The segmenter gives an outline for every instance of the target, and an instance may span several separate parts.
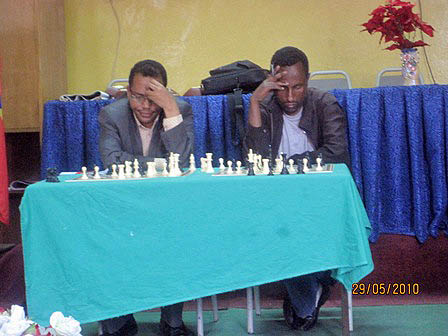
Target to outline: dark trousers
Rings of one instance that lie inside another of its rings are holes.
[[[182,324],[182,318],[183,302],[177,303],[172,305],[166,306],[161,308],[161,319],[168,323],[172,327],[180,327]],[[102,327],[104,332],[112,333],[118,331],[128,320],[132,318],[132,314],[122,316],[101,321]]]

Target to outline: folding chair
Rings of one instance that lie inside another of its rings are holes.
[[[376,85],[377,87],[384,86],[402,86],[404,83],[402,75],[402,69],[399,67],[393,67],[389,68],[385,68],[378,72],[376,80]],[[423,77],[421,73],[419,73],[418,80],[419,78],[419,83],[417,84],[424,84]]]
[[[326,71],[316,71],[311,73],[309,78],[308,85],[310,87],[312,87],[327,91],[334,89],[351,89],[352,87],[350,76],[344,71],[340,70],[330,70]]]

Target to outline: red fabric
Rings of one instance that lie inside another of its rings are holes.
[[[2,118],[0,118],[0,222],[5,224],[9,224],[9,202],[8,183],[7,160],[6,156],[5,135],[4,127]]]

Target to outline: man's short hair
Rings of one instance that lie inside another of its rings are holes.
[[[129,79],[129,85],[132,85],[134,77],[137,73],[143,75],[141,76],[156,78],[161,77],[162,83],[166,88],[167,84],[167,74],[165,68],[159,62],[152,60],[144,60],[139,62],[134,65],[130,72]]]
[[[305,53],[299,49],[291,46],[287,46],[280,49],[276,51],[272,57],[271,62],[274,68],[279,65],[280,66],[291,66],[300,62],[303,66],[306,73],[308,74],[309,70],[309,66],[308,59]]]

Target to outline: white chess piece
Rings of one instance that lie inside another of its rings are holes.
[[[233,164],[231,160],[228,160],[227,163],[228,167],[226,172],[228,176],[229,175],[232,175],[233,173],[232,164]]]
[[[88,179],[87,173],[87,169],[84,165],[81,169],[82,170],[82,174],[81,179],[86,180]]]
[[[316,169],[316,171],[322,171],[323,169],[322,165],[321,164],[322,159],[318,157],[316,160],[317,164]]]
[[[132,177],[132,165],[131,167],[132,162],[128,161],[125,161],[125,176],[128,177]]]
[[[206,173],[214,173],[212,157],[213,153],[206,153],[207,161],[207,166]]]
[[[134,168],[134,172],[133,175],[134,178],[140,178],[141,176],[141,175],[139,171],[139,163],[137,159],[135,159],[133,164]]]
[[[280,173],[282,171],[283,167],[283,162],[281,158],[276,158],[275,161],[276,162],[275,171],[276,173]]]
[[[242,162],[238,160],[237,162],[236,160],[236,167],[237,165],[236,173],[237,175],[241,175],[242,174],[242,170],[241,169]]]
[[[308,164],[308,160],[307,158],[303,158],[303,172],[307,172],[309,171]]]
[[[119,164],[118,167],[119,171],[118,169],[118,179],[126,179],[125,172],[125,165],[123,164]]]
[[[201,166],[201,170],[202,172],[206,172],[207,168],[207,159],[203,157],[200,158]]]
[[[224,172],[226,168],[224,164],[224,160],[223,158],[219,158],[219,170],[220,172]]]
[[[111,176],[113,178],[118,178],[117,170],[117,166],[116,164],[112,164],[111,169],[112,167],[112,171]]]
[[[177,177],[182,175],[182,172],[179,166],[180,156],[180,154],[176,153],[174,153],[174,169]]]
[[[262,159],[263,164],[262,173],[263,174],[269,174],[269,159]]]
[[[295,168],[294,167],[294,161],[293,159],[289,159],[288,164],[289,162],[288,172],[291,174],[295,174],[296,172]]]
[[[99,167],[97,166],[94,167],[94,172],[95,172],[93,176],[94,179],[101,179],[101,176],[99,174]]]
[[[146,176],[149,177],[154,177],[156,174],[155,162],[147,162],[147,169]]]
[[[248,162],[254,162],[253,156],[254,154],[253,155],[253,150],[251,149],[249,149],[248,156]]]
[[[191,155],[190,153],[189,162],[190,164],[189,169],[192,173],[193,172],[196,170],[195,158],[193,152]]]
[[[165,160],[163,163],[163,167],[162,176],[168,176],[169,174],[167,170],[167,163]]]

